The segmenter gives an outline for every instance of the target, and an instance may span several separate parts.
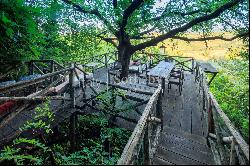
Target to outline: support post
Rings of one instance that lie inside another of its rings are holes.
[[[75,135],[76,136],[75,132],[76,126],[76,115],[74,112],[70,117],[70,126],[69,130],[70,130],[69,132],[70,136],[69,134],[70,140],[70,151],[73,152],[75,151],[76,147],[76,139]]]
[[[162,85],[163,95],[165,92],[165,78],[164,77],[160,78],[162,79]]]
[[[107,54],[104,55],[105,59],[105,67],[108,68],[107,55]]]
[[[214,133],[215,132],[214,129],[213,121],[212,108],[212,102],[210,97],[209,96],[208,110],[208,133]]]
[[[194,58],[192,58],[192,74],[194,71]]]
[[[148,125],[148,121],[145,127],[145,130],[143,144],[143,151],[144,165],[149,165],[150,163],[149,148],[149,140]]]
[[[72,108],[76,107],[75,106],[75,99],[74,95],[75,91],[73,84],[74,78],[74,72],[73,74],[74,70],[72,69],[70,70],[69,79],[70,93],[70,99],[72,100],[71,105]],[[71,65],[74,66],[74,64]]]
[[[70,117],[70,126],[69,131],[70,141],[71,149],[70,147],[71,152],[75,151],[76,141],[75,134],[76,116],[74,112]],[[75,99],[74,94],[75,92],[73,84],[74,74],[73,76],[74,69],[71,69],[70,72],[69,77],[70,91],[71,107],[71,108],[75,108]],[[71,64],[72,68],[74,65],[75,64]]]
[[[231,144],[230,157],[230,161],[229,165],[236,165],[236,153],[235,144],[235,140],[233,137]]]
[[[156,109],[156,117],[160,119],[161,121],[161,132],[163,129],[163,117],[162,102],[162,92],[160,92],[157,102]]]
[[[33,63],[35,62],[31,61],[29,63],[29,75],[33,75],[34,74]]]
[[[55,61],[51,60],[50,65],[51,69],[50,67],[50,72],[53,73],[54,71],[54,62]],[[51,79],[51,84],[54,80],[54,76],[52,76]]]

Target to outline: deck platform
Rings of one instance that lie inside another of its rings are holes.
[[[185,75],[182,94],[180,95],[176,87],[172,85],[172,89],[168,92],[166,88],[163,99],[163,128],[152,164],[198,164],[196,165],[205,164],[213,164],[213,156],[211,151],[207,144],[206,140],[208,128],[207,128],[206,115],[203,110],[202,97],[202,93],[199,89],[198,85],[195,81],[194,74],[187,71]],[[24,110],[0,129],[0,139],[2,144],[7,137],[13,138],[13,133],[20,134],[18,132],[20,127],[28,120],[32,119],[34,108]],[[86,110],[88,107],[82,110],[74,109],[67,109],[69,104],[66,101],[63,105],[61,101],[53,101],[51,107],[56,116],[55,121],[53,125],[57,125],[76,111],[82,111],[82,113],[91,113],[91,110]],[[152,86],[148,86],[141,82],[144,82],[143,78],[139,78],[138,82],[134,84],[128,84],[126,87],[139,89],[154,93],[157,88],[153,87],[159,83],[156,83]],[[148,101],[151,95],[147,95],[128,91],[126,94],[129,99],[139,102],[140,101]],[[102,68],[95,71],[93,75],[93,79],[104,82],[108,81],[107,74],[108,70],[106,68]],[[130,128],[132,131],[135,126],[132,122],[128,122],[118,118],[117,123],[122,127]],[[82,97],[80,87],[76,91],[76,104],[81,106]],[[134,111],[129,114],[125,114],[123,116],[132,117],[139,121],[140,115]],[[99,88],[94,87],[96,92],[100,92],[106,88],[105,84],[98,87]],[[87,92],[87,97],[91,97],[95,94],[88,87]],[[139,107],[139,111],[142,113],[146,104]],[[167,88],[167,80],[166,82],[166,86]]]

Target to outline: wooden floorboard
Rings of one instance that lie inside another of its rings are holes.
[[[173,165],[175,164],[168,161],[166,161],[166,160],[161,158],[157,156],[156,156],[153,161],[152,164],[153,165]]]
[[[176,165],[203,165],[205,164],[198,161],[194,160],[190,158],[188,158],[182,155],[183,154],[176,153],[173,151],[167,150],[169,149],[165,149],[162,147],[158,146],[156,153],[156,157],[163,158],[161,159],[167,158],[165,159],[171,163],[174,163]]]

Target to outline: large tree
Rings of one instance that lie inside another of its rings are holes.
[[[117,48],[120,62],[122,66],[122,70],[121,77],[126,77],[128,74],[128,68],[131,55],[137,51],[142,50],[148,47],[156,45],[166,39],[173,38],[188,41],[197,41],[218,39],[227,40],[232,40],[240,37],[244,37],[248,36],[248,14],[249,4],[248,0],[167,0],[83,0],[62,0],[65,4],[69,5],[80,15],[85,19],[85,22],[95,22],[97,26],[103,28],[103,33],[96,35]],[[226,38],[221,35],[217,36],[212,35],[211,31],[222,27],[224,31],[236,32],[234,37]],[[192,39],[185,37],[185,33],[189,30],[206,32],[204,37]],[[108,34],[108,38],[102,35],[104,34]],[[151,37],[152,32],[155,36]]]

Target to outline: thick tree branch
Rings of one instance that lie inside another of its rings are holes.
[[[113,0],[112,4],[113,3],[114,10],[116,7],[117,9],[117,0]]]
[[[116,48],[118,48],[117,44],[113,41],[117,39],[118,38],[106,38],[100,35],[98,35],[96,36],[107,42],[111,44]]]
[[[191,41],[200,41],[213,40],[220,39],[218,40],[230,41],[234,40],[238,38],[245,37],[249,36],[249,32],[244,32],[246,33],[239,34],[234,36],[230,38],[226,38],[222,36],[214,36],[210,37],[198,38],[192,38],[182,37],[176,36],[170,38],[174,39],[177,39],[186,41],[190,42]]]
[[[191,15],[196,14],[202,11],[200,10],[193,10],[195,11],[187,12],[188,13],[178,12],[177,11],[171,12],[171,13],[182,16],[183,17]],[[167,14],[164,12],[165,13],[160,16],[154,18],[150,21],[158,21],[166,16]]]
[[[69,0],[61,0],[67,4],[71,5],[75,8],[74,9],[82,13],[87,14],[94,15],[105,24],[110,31],[115,35],[116,35],[116,31],[115,30],[108,21],[108,20],[105,19],[97,9],[90,10],[86,10],[84,9],[79,5]]]
[[[127,9],[124,10],[122,21],[120,27],[120,35],[123,39],[124,38],[125,30],[125,28],[128,22],[129,17],[130,17],[135,10],[139,8],[139,6],[145,1],[143,0],[134,0]]]
[[[148,41],[137,45],[132,47],[133,49],[133,51],[135,51],[143,49],[147,47],[156,45],[160,42],[166,39],[171,38],[177,35],[178,33],[183,32],[194,26],[198,24],[206,21],[211,20],[219,16],[226,10],[231,8],[243,1],[241,0],[234,0],[232,1],[227,3],[223,5],[217,9],[213,12],[207,15],[201,16],[194,19],[188,23],[178,28],[171,30],[167,33],[159,36]]]

